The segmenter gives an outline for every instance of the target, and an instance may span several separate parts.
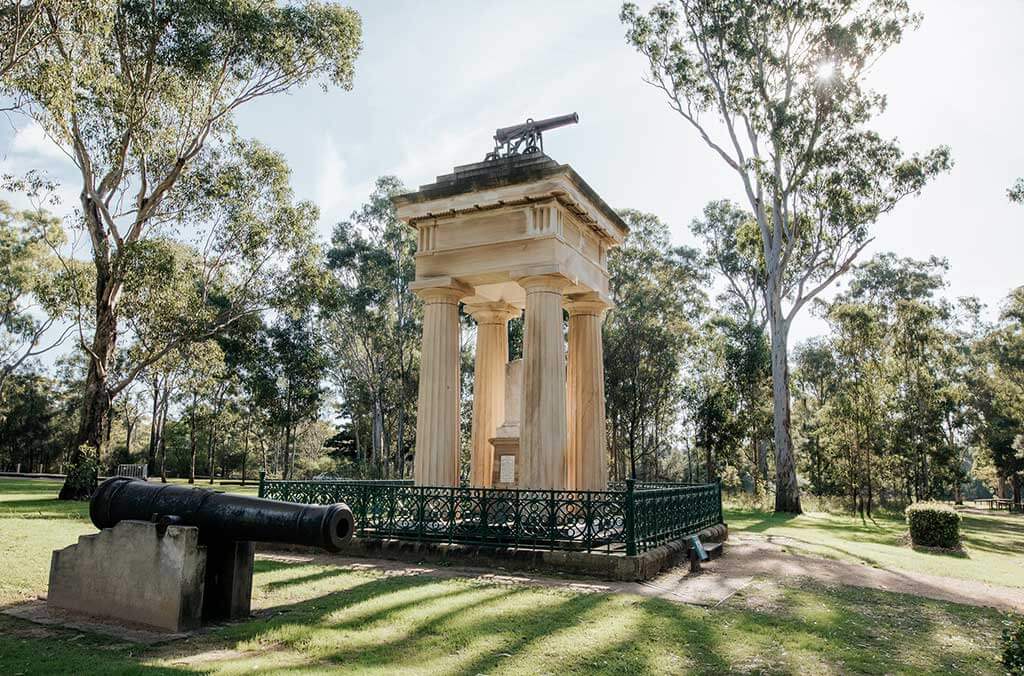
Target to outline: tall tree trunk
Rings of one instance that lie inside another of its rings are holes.
[[[243,452],[241,462],[241,482],[243,486],[246,484],[246,464],[250,449],[250,434],[252,419],[251,412],[247,417],[244,433],[243,446]]]
[[[284,453],[282,473],[283,478],[287,480],[291,478],[292,428],[292,408],[291,383],[289,382],[286,391],[286,417],[284,440]]]
[[[63,500],[87,500],[96,488],[99,464],[109,438],[111,400],[107,387],[107,378],[98,374],[94,364],[91,364],[87,378],[78,429],[69,456],[69,465],[66,478],[57,498]]]
[[[156,464],[157,450],[159,441],[157,432],[160,409],[160,396],[159,375],[154,373],[154,378],[152,392],[152,408],[150,432],[149,445],[147,451],[147,463],[150,468],[155,468]]]
[[[192,404],[190,416],[190,472],[188,482],[190,484],[195,484],[195,469],[197,450],[196,429],[197,425],[196,416],[197,398],[197,394],[193,392]]]
[[[210,424],[209,435],[207,446],[207,466],[209,477],[209,483],[210,485],[214,484],[215,464],[216,424],[216,420],[212,419]]]
[[[126,416],[125,427],[126,425],[126,451],[129,461],[131,460],[131,454],[132,440],[135,423],[131,422]]]
[[[372,432],[371,440],[372,444],[370,464],[376,469],[381,463],[381,458],[383,451],[383,415],[382,408],[379,396],[375,395],[373,401]]]
[[[781,301],[777,294],[770,294],[769,311],[771,331],[771,353],[774,437],[776,452],[776,498],[775,511],[797,514],[802,512],[792,443],[788,359],[788,324],[782,316]]]
[[[114,361],[117,337],[116,296],[112,291],[114,287],[107,247],[103,246],[94,252],[96,268],[96,298],[95,331],[89,350],[89,365],[80,409],[79,426],[69,453],[69,465],[64,483],[57,497],[62,500],[85,500],[91,496],[96,487],[99,464],[109,441],[112,396],[109,384],[109,373]],[[83,193],[82,200],[87,218],[99,219],[90,201]]]

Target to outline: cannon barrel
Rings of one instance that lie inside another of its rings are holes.
[[[531,131],[536,131],[541,132],[567,125],[578,123],[579,119],[578,114],[574,112],[571,114],[553,117],[536,121],[529,121],[525,123],[497,129],[494,136],[495,140],[499,143],[506,143],[510,140],[527,133]]]
[[[208,543],[226,541],[257,541],[320,547],[336,553],[352,537],[354,522],[352,512],[346,504],[306,505],[168,484],[153,484],[137,479],[113,476],[100,485],[90,502],[90,518],[98,529],[110,528],[123,520],[151,521],[158,516],[170,523],[198,527],[201,541]]]

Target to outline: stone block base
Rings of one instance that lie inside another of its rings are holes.
[[[52,553],[47,605],[82,613],[177,632],[199,627],[202,616],[206,553],[198,544],[198,528],[169,526],[161,538],[155,524],[138,521],[122,521],[113,528],[80,537],[78,543]]]
[[[413,563],[428,562],[445,562],[477,567],[498,567],[508,570],[534,571],[584,576],[617,581],[644,581],[652,579],[665,570],[688,560],[689,543],[684,540],[675,541],[634,556],[591,552],[500,548],[440,543],[421,543],[390,539],[364,539],[355,537],[340,554],[347,556],[390,559]],[[728,536],[727,526],[723,523],[704,530],[699,535],[702,542],[724,542]],[[261,545],[261,549],[280,549],[270,545]]]

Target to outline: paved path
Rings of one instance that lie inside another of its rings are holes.
[[[867,565],[793,554],[782,549],[786,538],[773,537],[770,542],[765,536],[743,533],[731,535],[725,557],[706,567],[716,574],[727,576],[763,576],[771,578],[808,577],[830,584],[841,584],[864,587],[971,605],[991,607],[1009,611],[1024,612],[1024,588],[1002,587],[981,582],[915,572],[875,568]]]
[[[388,575],[423,575],[442,579],[465,578],[502,584],[521,584],[595,593],[627,593],[704,606],[717,606],[758,576],[777,580],[783,578],[810,578],[829,584],[858,586],[977,606],[991,607],[1006,611],[1024,612],[1024,588],[1000,587],[979,582],[904,571],[885,570],[841,561],[792,554],[763,536],[741,533],[731,536],[722,558],[705,564],[700,575],[689,574],[687,565],[678,566],[645,583],[601,581],[558,577],[466,567],[417,565],[385,560],[302,554],[262,553],[259,558],[282,561],[309,562],[326,565],[339,565],[356,570],[368,570]]]

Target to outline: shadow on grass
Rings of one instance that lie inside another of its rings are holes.
[[[198,673],[255,669],[306,672],[379,670],[391,673],[406,671],[470,674],[502,672],[604,673],[761,671],[766,664],[779,673],[804,672],[822,668],[848,672],[941,671],[991,672],[996,664],[987,649],[1000,619],[993,611],[939,603],[902,595],[799,581],[766,601],[742,594],[721,609],[709,611],[662,600],[596,593],[574,594],[517,586],[508,587],[416,576],[350,579],[351,587],[301,601],[267,608],[268,617],[215,628],[186,642],[155,648],[109,644],[110,640],[58,629],[42,636],[23,631],[28,624],[0,619],[0,673]],[[318,582],[351,572],[332,569],[290,579],[290,583]],[[951,634],[970,639],[955,652],[946,645]],[[261,569],[277,571],[288,563],[261,561]],[[141,661],[170,663],[168,667],[149,666]]]

